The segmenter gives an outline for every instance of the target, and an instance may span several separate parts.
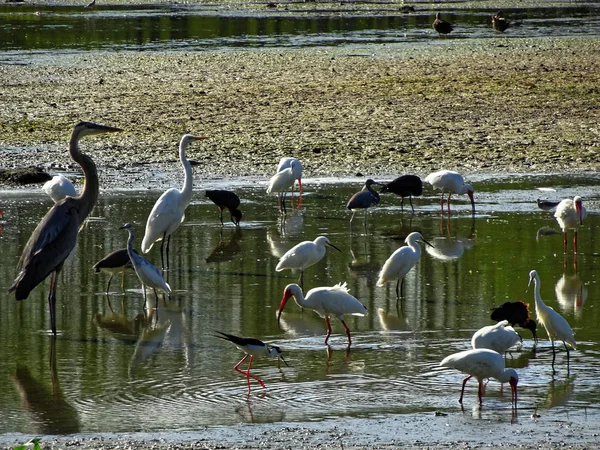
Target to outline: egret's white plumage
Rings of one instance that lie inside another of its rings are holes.
[[[75,188],[71,181],[65,177],[61,174],[55,176],[50,180],[45,183],[42,188],[47,195],[51,197],[54,202],[56,203],[64,198],[68,196],[72,197],[76,197],[77,193]]]
[[[302,184],[301,180],[303,172],[303,167],[301,163],[298,159],[290,157],[282,157],[279,162],[277,169],[278,173],[288,168],[292,168],[292,172],[294,179],[298,181],[299,185],[299,190],[301,196],[302,193]],[[292,184],[292,192],[293,190],[293,182]]]
[[[513,369],[506,369],[504,359],[501,354],[493,350],[480,348],[455,353],[444,358],[440,364],[441,366],[456,369],[469,375],[463,381],[459,403],[462,403],[466,382],[474,376],[478,381],[478,393],[479,403],[482,404],[483,386],[483,380],[489,378],[494,378],[502,383],[508,382],[511,385],[512,395],[516,406],[517,396],[518,373]]]
[[[326,319],[328,332],[324,342],[326,345],[331,334],[330,316],[337,317],[341,322],[345,328],[348,339],[348,346],[351,345],[350,331],[345,322],[343,316],[347,314],[362,316],[367,315],[367,309],[362,303],[348,292],[346,283],[340,283],[332,287],[322,287],[310,289],[305,297],[301,288],[296,284],[290,284],[285,288],[278,312],[278,323],[283,310],[289,298],[293,296],[296,302],[300,307],[312,309],[322,317]]]
[[[484,348],[490,349],[502,354],[506,352],[509,348],[522,341],[521,337],[519,335],[509,323],[506,319],[493,325],[483,327],[474,333],[471,342],[473,349]]]
[[[530,275],[529,285],[533,280],[534,284],[534,292],[537,321],[542,324],[547,333],[553,349],[553,358],[552,365],[554,365],[555,357],[555,352],[554,341],[558,340],[562,341],[567,352],[567,365],[569,362],[569,351],[567,344],[576,350],[576,342],[574,338],[574,333],[565,318],[555,311],[552,307],[548,306],[542,301],[540,293],[540,280],[536,270],[531,270]]]
[[[379,278],[377,282],[377,286],[382,286],[387,282],[397,280],[396,291],[397,298],[400,298],[402,291],[402,285],[405,277],[410,270],[416,265],[420,258],[421,253],[421,249],[417,241],[420,240],[431,246],[419,232],[412,232],[406,237],[405,242],[407,245],[399,248],[386,260],[379,274]]]
[[[165,244],[164,240],[172,234],[180,225],[184,221],[185,215],[185,210],[191,201],[193,184],[192,167],[186,156],[186,147],[192,140],[207,139],[203,136],[196,136],[189,134],[185,134],[181,139],[179,147],[179,157],[184,170],[185,177],[183,186],[181,190],[174,188],[169,189],[162,194],[156,202],[148,217],[144,236],[141,248],[143,253],[148,253],[156,241],[162,240],[161,251],[161,259],[164,270],[163,248]],[[169,243],[167,243],[167,267],[168,265],[168,259]]]
[[[450,199],[452,194],[467,194],[470,198],[473,214],[475,211],[475,204],[473,195],[474,191],[473,187],[469,184],[465,184],[462,176],[456,172],[447,170],[439,170],[441,171],[434,172],[428,175],[424,180],[432,185],[436,189],[441,190],[442,194],[440,204],[443,212],[444,193],[448,193],[447,203],[448,205],[448,210],[450,210]]]
[[[577,253],[577,235],[578,229],[583,223],[587,215],[586,208],[582,206],[582,201],[581,197],[577,196],[573,200],[569,199],[565,199],[560,202],[556,208],[554,216],[556,219],[563,232],[564,240],[564,254],[567,250],[567,234],[568,230],[574,230],[574,252]]]
[[[303,286],[303,273],[306,268],[315,264],[325,256],[327,245],[339,251],[341,251],[330,242],[328,238],[324,236],[319,236],[313,241],[304,241],[298,244],[286,252],[280,259],[276,267],[276,271],[281,271],[285,269],[300,269],[301,271],[300,285]]]

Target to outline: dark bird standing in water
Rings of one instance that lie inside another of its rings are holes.
[[[498,322],[503,320],[507,320],[511,326],[519,325],[522,328],[528,329],[533,333],[534,342],[537,342],[537,326],[535,321],[530,318],[529,305],[521,301],[517,301],[513,302],[505,302],[498,306],[492,309],[491,319]]]
[[[92,267],[95,273],[100,273],[101,271],[111,274],[107,284],[106,293],[108,295],[112,278],[118,273],[121,273],[122,277],[121,288],[124,293],[124,279],[126,270],[133,270],[133,266],[130,259],[127,248],[116,250],[112,252],[99,261]],[[134,253],[138,253],[134,251]]]
[[[401,198],[401,207],[403,211],[404,198],[408,195],[413,214],[414,212],[414,208],[412,202],[412,196],[421,196],[423,188],[422,180],[417,175],[403,175],[388,183],[384,183],[380,193],[392,192]]]
[[[222,217],[223,209],[227,208],[231,215],[231,219],[234,224],[238,226],[243,214],[238,208],[240,204],[240,199],[235,193],[227,190],[206,190],[206,197],[213,201],[219,209],[220,213],[220,221],[223,226],[223,221]]]
[[[441,13],[436,13],[436,17],[432,25],[435,31],[438,32],[439,36],[441,36],[441,34],[448,34],[453,30],[453,26],[449,22],[445,21],[439,17]]]
[[[500,10],[497,14],[492,16],[492,25],[495,31],[504,32],[509,26],[509,22],[504,18],[501,11]]]

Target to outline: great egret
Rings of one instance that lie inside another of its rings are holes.
[[[124,293],[124,279],[126,270],[133,270],[133,266],[130,259],[127,248],[116,250],[110,253],[99,261],[92,267],[95,273],[105,272],[110,274],[107,284],[106,293],[108,295],[112,278],[117,274],[120,273],[122,277],[121,289]]]
[[[240,337],[218,331],[216,332],[220,334],[215,336],[217,337],[232,342],[236,347],[245,353],[245,356],[234,366],[234,370],[246,376],[248,384],[248,392],[250,392],[250,378],[254,379],[260,384],[262,388],[266,388],[264,382],[260,379],[250,374],[250,372],[254,356],[275,356],[289,367],[289,366],[283,357],[280,347],[272,345],[270,346],[262,341],[254,338],[248,338]],[[250,360],[246,371],[239,369],[239,366],[250,356]]]
[[[452,24],[440,18],[440,12],[436,13],[435,19],[432,25],[434,30],[438,32],[438,36],[441,36],[443,34],[449,34],[453,29],[453,28]]]
[[[306,297],[304,296],[301,288],[296,284],[289,284],[284,290],[284,292],[277,315],[278,324],[280,320],[282,312],[289,298],[293,296],[296,302],[300,307],[312,309],[325,319],[328,331],[324,342],[326,346],[331,333],[330,316],[337,317],[344,326],[348,340],[348,348],[351,344],[350,331],[344,320],[343,315],[348,314],[362,316],[367,315],[367,308],[358,300],[349,294],[346,283],[340,283],[332,287],[324,287],[314,288],[308,291]]]
[[[429,242],[425,240],[419,232],[412,232],[406,237],[405,242],[407,245],[399,248],[386,260],[379,274],[379,278],[377,282],[377,286],[382,286],[387,282],[397,280],[396,289],[396,295],[397,299],[401,297],[404,278],[411,269],[416,265],[420,258],[421,253],[421,249],[417,241],[420,240],[426,244],[432,246]]]
[[[503,32],[509,27],[509,23],[503,16],[502,12],[498,11],[497,15],[493,15],[491,20],[494,30],[501,32]]]
[[[492,312],[490,318],[498,322],[505,320],[512,326],[518,325],[522,328],[529,329],[532,333],[535,343],[537,343],[537,331],[536,333],[537,326],[535,321],[530,318],[529,305],[521,301],[516,301],[514,302],[505,302],[492,309]]]
[[[574,230],[574,253],[577,253],[577,235],[578,229],[583,223],[587,215],[586,208],[582,206],[582,201],[581,197],[577,196],[572,200],[570,199],[565,199],[560,202],[557,207],[554,216],[562,230],[563,234],[564,248],[564,254],[567,254],[567,230]]]
[[[313,241],[304,241],[298,244],[286,252],[280,259],[275,270],[278,272],[288,269],[300,269],[301,273],[299,284],[303,289],[303,278],[304,270],[320,261],[325,255],[327,246],[331,247],[340,252],[342,251],[330,242],[328,238],[324,236],[319,236]]]
[[[412,196],[421,196],[423,187],[422,180],[417,175],[403,175],[388,183],[384,183],[380,193],[385,193],[389,192],[393,193],[401,198],[401,208],[403,212],[404,198],[408,195],[413,215],[414,213],[414,207],[412,203]]]
[[[207,139],[209,137],[203,136],[196,136],[189,134],[185,134],[181,139],[179,147],[179,157],[184,170],[184,183],[181,190],[174,188],[169,189],[162,194],[156,202],[147,220],[145,232],[141,248],[144,254],[149,252],[155,242],[162,239],[161,248],[161,257],[162,269],[165,269],[163,253],[166,241],[166,249],[167,269],[170,263],[168,259],[170,239],[171,234],[178,228],[185,218],[185,210],[191,201],[193,184],[192,167],[186,156],[186,149],[189,143],[195,140]]]
[[[354,194],[347,203],[347,209],[352,211],[352,216],[349,222],[352,222],[355,214],[358,209],[365,209],[364,223],[366,227],[367,211],[368,208],[379,203],[380,199],[380,194],[371,187],[375,184],[378,185],[381,184],[371,179],[367,179],[362,190]]]
[[[50,180],[45,183],[42,188],[47,195],[50,196],[55,203],[59,201],[68,196],[72,197],[76,197],[77,195],[75,188],[71,181],[65,177],[61,174],[55,176]]]
[[[220,214],[220,221],[223,226],[223,221],[222,217],[223,209],[228,209],[230,213],[232,222],[236,225],[238,225],[242,217],[242,213],[238,208],[240,204],[240,199],[234,192],[226,190],[207,190],[205,193],[206,197],[210,199],[218,207]]]
[[[429,174],[424,180],[432,185],[434,188],[442,191],[440,203],[443,214],[444,198],[444,193],[448,193],[447,203],[448,211],[450,213],[450,200],[452,194],[467,194],[469,197],[471,202],[473,215],[475,213],[474,188],[469,184],[465,184],[462,176],[456,172],[447,170],[442,170]]]
[[[294,172],[298,163],[296,160],[290,162],[290,166],[278,172],[270,179],[268,188],[267,189],[266,194],[277,193],[278,199],[278,204],[280,211],[286,212],[285,201],[285,197],[286,191],[292,187],[296,180]]]
[[[486,348],[497,352],[503,354],[514,345],[523,340],[509,324],[508,320],[503,320],[494,325],[486,326],[476,331],[472,337],[471,342],[473,349],[482,348]]]
[[[79,196],[66,198],[56,203],[47,213],[32,233],[22,253],[17,267],[19,274],[8,292],[14,292],[17,300],[26,299],[31,291],[49,275],[51,275],[48,299],[52,332],[56,335],[56,321],[55,312],[57,281],[57,277],[61,270],[66,259],[75,246],[80,227],[95,205],[99,194],[99,184],[96,166],[90,157],[82,153],[79,149],[79,140],[85,136],[103,133],[123,131],[121,129],[88,122],[80,122],[74,127],[69,146],[69,153],[72,159],[80,165],[83,171],[85,178],[84,186]]]

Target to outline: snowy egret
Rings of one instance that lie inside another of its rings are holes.
[[[124,293],[124,281],[125,271],[130,269],[133,270],[133,266],[130,259],[127,248],[123,249],[115,250],[96,263],[93,267],[95,273],[105,272],[110,274],[106,289],[106,294],[109,295],[109,289],[112,279],[116,274],[121,273],[122,279],[121,287]],[[135,250],[132,251],[137,254]]]
[[[299,284],[303,289],[303,278],[304,270],[320,261],[325,255],[327,246],[331,247],[340,252],[342,251],[330,242],[328,238],[324,236],[319,236],[313,241],[304,241],[298,244],[286,252],[280,259],[275,270],[279,272],[286,269],[300,269],[301,273],[299,280]]]
[[[513,368],[505,369],[505,361],[501,354],[495,351],[483,348],[479,349],[468,350],[452,354],[443,359],[440,365],[444,367],[453,368],[469,375],[463,379],[459,403],[462,403],[466,383],[470,378],[475,377],[478,382],[478,393],[479,403],[482,404],[483,389],[483,380],[487,378],[494,378],[502,383],[508,382],[511,386],[512,396],[516,408],[517,400],[517,394],[518,374]]]
[[[540,280],[536,270],[531,270],[530,274],[529,286],[533,280],[535,290],[534,294],[537,320],[541,323],[547,333],[552,346],[553,355],[552,366],[554,367],[555,358],[556,356],[554,344],[554,340],[558,340],[562,341],[567,352],[567,367],[569,367],[569,351],[567,343],[576,351],[576,342],[574,338],[574,333],[566,320],[551,307],[545,305],[541,298],[540,291]]]
[[[473,349],[484,348],[490,349],[502,354],[503,354],[510,348],[519,342],[522,342],[522,338],[516,332],[506,319],[493,325],[483,327],[474,333],[471,342]]]
[[[301,180],[303,172],[303,167],[301,163],[298,159],[290,157],[282,157],[279,162],[277,169],[277,173],[288,168],[292,168],[292,172],[295,180],[297,180],[299,185],[299,193],[301,197],[303,191],[302,184]],[[294,184],[292,184],[292,195],[293,193],[293,188]],[[293,168],[292,166],[292,162],[294,162]]]
[[[216,335],[216,337],[232,342],[236,347],[245,353],[245,356],[234,366],[234,370],[246,376],[248,384],[248,390],[250,393],[250,378],[254,379],[260,384],[262,388],[266,387],[262,380],[250,374],[250,372],[254,356],[275,356],[289,367],[289,366],[283,357],[280,347],[272,345],[270,346],[262,341],[254,338],[249,338],[239,337],[229,334],[217,331],[220,335]],[[250,360],[246,371],[239,369],[239,366],[250,356]]]
[[[386,260],[379,274],[379,278],[377,282],[377,286],[382,286],[389,281],[397,280],[396,289],[396,295],[398,299],[402,296],[402,288],[404,279],[408,272],[416,265],[420,258],[421,253],[421,249],[417,241],[420,240],[426,244],[432,246],[429,242],[425,240],[419,232],[412,232],[406,237],[405,242],[407,245],[399,248]]]
[[[324,343],[327,345],[331,332],[330,316],[337,317],[344,326],[348,340],[348,348],[351,344],[350,331],[344,320],[344,314],[363,316],[367,314],[367,309],[363,304],[348,292],[346,283],[340,283],[332,287],[324,287],[314,288],[308,291],[306,297],[304,296],[301,288],[296,284],[289,284],[284,290],[284,292],[277,315],[278,324],[280,320],[282,312],[289,298],[293,296],[296,302],[300,307],[312,309],[325,319],[328,331]]]
[[[289,167],[286,168],[280,171],[271,178],[267,190],[267,194],[277,193],[278,199],[278,206],[281,211],[286,212],[285,201],[285,195],[287,190],[292,187],[296,180],[294,172],[296,170],[296,166],[301,163],[295,161],[291,161]]]
[[[511,326],[519,325],[522,328],[528,329],[532,332],[534,340],[537,344],[537,326],[535,321],[530,318],[529,305],[521,301],[517,301],[513,302],[505,302],[492,309],[491,319],[498,322],[506,319]]]
[[[55,176],[50,180],[45,183],[42,188],[47,195],[50,196],[55,203],[59,201],[68,196],[72,197],[76,197],[77,195],[75,188],[71,181],[65,177],[61,174]]]
[[[170,286],[164,279],[160,271],[151,263],[143,257],[139,255],[133,250],[134,230],[133,225],[128,223],[120,227],[120,229],[125,229],[129,232],[129,236],[127,244],[128,253],[134,269],[142,284],[142,288],[144,295],[144,305],[147,305],[146,286],[153,288],[157,301],[156,305],[158,305],[158,298],[157,289],[162,290],[166,295],[170,295],[172,291]]]
[[[226,190],[207,190],[205,194],[218,208],[220,213],[220,221],[223,226],[223,221],[222,217],[223,209],[228,209],[230,213],[232,222],[236,225],[238,225],[242,217],[242,213],[238,208],[240,204],[240,199],[234,192]]]
[[[401,208],[403,212],[404,197],[408,196],[413,214],[414,212],[414,208],[412,202],[412,196],[421,196],[423,187],[421,179],[415,175],[403,175],[388,183],[384,183],[380,193],[385,193],[389,192],[393,193],[401,198]]]
[[[579,226],[583,224],[587,214],[586,208],[582,206],[582,201],[581,197],[577,196],[573,200],[569,199],[565,199],[560,202],[557,207],[554,216],[562,230],[564,239],[564,254],[567,254],[567,230],[574,230],[574,242],[573,240],[574,253],[577,253],[577,234]]]
[[[440,12],[436,13],[435,19],[432,25],[435,31],[438,32],[438,36],[441,36],[443,34],[449,34],[453,29],[453,28],[452,24],[440,18]]]
[[[445,170],[440,170],[440,171],[429,174],[424,180],[432,185],[434,188],[442,191],[440,205],[443,213],[444,199],[444,193],[448,193],[447,204],[448,208],[448,212],[450,212],[450,200],[452,194],[467,194],[469,197],[471,202],[473,215],[475,212],[475,203],[473,195],[474,191],[473,187],[469,184],[465,184],[462,176],[456,172]]]
[[[497,15],[493,15],[491,20],[494,30],[501,32],[503,32],[509,27],[509,23],[503,16],[502,12],[498,11]]]
[[[351,224],[357,209],[365,209],[364,223],[366,227],[367,211],[368,208],[377,204],[380,202],[380,194],[371,187],[375,184],[381,184],[371,179],[367,179],[362,190],[354,194],[347,203],[347,209],[352,211],[352,216],[350,220]]]
[[[88,122],[80,122],[74,127],[69,146],[69,153],[72,159],[80,165],[83,171],[85,178],[84,186],[79,196],[66,198],[54,204],[34,230],[24,248],[17,267],[19,274],[8,292],[14,292],[17,300],[26,299],[31,291],[49,275],[51,275],[48,299],[52,332],[56,335],[56,320],[55,313],[57,278],[65,261],[75,246],[80,227],[95,205],[99,194],[99,183],[96,166],[90,157],[82,153],[79,149],[79,141],[82,137],[96,134],[122,131],[121,129]]]
[[[161,257],[162,269],[165,269],[163,253],[166,241],[166,251],[167,269],[169,266],[169,259],[168,259],[170,239],[172,233],[178,228],[185,218],[185,210],[191,201],[193,184],[192,167],[186,156],[186,149],[189,143],[195,140],[209,139],[205,136],[196,136],[189,134],[185,134],[181,139],[179,147],[179,157],[184,170],[184,183],[181,190],[174,188],[169,189],[162,194],[156,202],[148,217],[144,236],[141,247],[143,254],[148,253],[153,246],[155,242],[161,240]]]

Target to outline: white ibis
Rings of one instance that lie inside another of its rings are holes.
[[[170,286],[164,279],[160,271],[151,263],[143,257],[139,255],[133,250],[134,230],[133,225],[128,223],[120,227],[120,229],[125,229],[129,232],[129,236],[127,244],[128,253],[134,269],[142,284],[142,288],[144,295],[144,305],[147,305],[146,286],[153,288],[158,305],[158,298],[157,289],[162,290],[166,295],[170,295],[172,291]]]
[[[297,180],[299,185],[299,193],[301,197],[303,191],[302,188],[302,184],[301,180],[303,172],[303,167],[301,163],[298,159],[290,157],[282,157],[279,162],[277,168],[277,173],[288,168],[292,168],[292,171],[295,180]],[[292,184],[292,195],[293,193],[293,188],[294,184]],[[294,163],[293,168],[292,166],[292,162]]]
[[[503,320],[494,325],[487,326],[483,327],[474,333],[471,342],[473,349],[486,348],[497,352],[503,354],[510,348],[522,340],[507,320]]]
[[[74,186],[71,181],[61,174],[55,176],[50,180],[45,183],[42,188],[47,195],[50,196],[55,203],[59,201],[68,196],[72,197],[76,197],[77,193]]]
[[[380,194],[371,187],[375,184],[381,184],[371,179],[367,179],[362,190],[354,194],[347,203],[347,209],[352,211],[352,216],[349,223],[352,223],[355,214],[358,209],[364,209],[365,211],[364,223],[366,227],[367,209],[370,207],[376,205],[380,202]]]
[[[340,252],[342,251],[330,242],[328,238],[324,236],[319,236],[313,241],[304,241],[298,244],[286,252],[280,259],[275,270],[278,272],[288,269],[299,269],[301,273],[299,280],[300,287],[303,287],[303,278],[304,270],[320,261],[325,255],[327,246],[331,247]]]
[[[230,213],[232,222],[236,225],[238,225],[242,217],[242,213],[238,208],[240,204],[240,199],[234,192],[227,190],[207,190],[205,193],[206,197],[210,199],[218,207],[220,214],[220,221],[223,226],[223,221],[222,217],[223,209],[228,209]]]
[[[278,199],[278,204],[280,211],[286,212],[285,201],[285,197],[286,191],[292,187],[296,180],[294,172],[296,169],[296,165],[301,163],[295,161],[291,161],[288,167],[278,172],[270,179],[268,188],[267,189],[266,194],[277,193]]]
[[[186,149],[189,143],[195,140],[207,139],[207,136],[195,136],[190,134],[186,134],[181,138],[179,148],[179,157],[184,170],[184,183],[181,190],[174,188],[169,189],[162,194],[156,202],[148,217],[146,225],[145,234],[142,243],[141,249],[143,253],[148,253],[153,246],[155,242],[161,240],[161,258],[162,268],[164,271],[165,267],[163,254],[165,249],[165,241],[167,241],[166,246],[166,251],[167,269],[169,265],[169,260],[168,256],[170,243],[170,236],[181,224],[185,218],[185,210],[191,201],[193,184],[192,167],[186,156]]]
[[[412,196],[421,196],[423,187],[420,177],[413,175],[403,175],[388,183],[383,184],[381,191],[381,193],[385,193],[390,192],[400,197],[401,199],[401,208],[403,212],[404,198],[408,196],[413,214],[414,214],[414,207],[412,203]]]
[[[492,309],[490,319],[499,322],[505,320],[512,326],[518,325],[522,328],[528,329],[533,333],[534,343],[538,340],[536,331],[537,327],[536,322],[530,318],[529,305],[521,301],[517,301],[513,302],[505,302]]]
[[[443,359],[440,365],[444,367],[453,368],[469,375],[463,379],[459,403],[462,403],[466,383],[470,378],[475,377],[478,382],[478,395],[479,403],[482,404],[483,388],[483,380],[489,378],[494,378],[502,383],[508,382],[511,386],[512,396],[515,406],[517,402],[517,394],[518,374],[513,368],[505,368],[505,361],[501,354],[493,350],[480,348],[482,349],[478,349],[468,350],[452,354]]]
[[[501,11],[497,11],[499,12],[497,14],[492,16],[491,22],[492,22],[493,29],[500,32],[504,32],[509,26],[509,22],[504,17]]]
[[[246,376],[248,384],[248,392],[250,392],[250,378],[251,378],[258,382],[262,388],[266,388],[264,382],[260,379],[250,374],[250,372],[254,356],[275,356],[282,361],[289,367],[289,366],[283,357],[280,347],[272,345],[270,346],[262,341],[254,338],[249,338],[239,337],[218,331],[216,332],[220,334],[215,336],[233,343],[236,347],[245,353],[245,356],[234,366],[234,370]],[[250,358],[246,371],[239,369],[239,367],[249,356]]]
[[[122,280],[121,287],[124,292],[124,278],[126,270],[133,270],[133,266],[130,259],[127,248],[116,250],[112,252],[96,263],[93,267],[95,273],[105,272],[110,274],[107,284],[106,293],[108,295],[112,278],[119,273],[122,275]],[[133,250],[136,255],[138,253],[134,250]]]
[[[442,34],[446,35],[450,33],[453,29],[453,25],[450,23],[440,18],[440,12],[436,13],[435,19],[432,25],[432,26],[437,33],[438,31],[438,36],[441,36]]]
[[[416,265],[420,258],[421,253],[421,249],[417,241],[420,240],[426,244],[432,246],[429,242],[425,240],[419,232],[412,232],[406,237],[405,242],[407,245],[399,248],[386,260],[379,274],[379,278],[377,282],[377,286],[382,286],[387,282],[397,280],[396,289],[396,294],[397,298],[401,298],[404,278],[411,269]]]
[[[558,313],[551,307],[545,305],[541,298],[540,291],[540,280],[536,270],[531,270],[530,274],[529,286],[533,280],[535,290],[534,294],[537,320],[541,323],[547,333],[552,346],[553,354],[552,366],[554,367],[555,358],[556,356],[554,344],[554,340],[561,340],[567,352],[567,367],[569,367],[569,352],[568,343],[575,351],[576,347],[576,342],[574,338],[574,333],[565,318]]]
[[[567,230],[574,230],[574,239],[573,243],[574,249],[574,253],[577,253],[577,235],[578,229],[583,223],[587,214],[586,208],[582,206],[582,201],[581,197],[577,196],[572,200],[570,199],[565,199],[560,202],[557,207],[554,216],[562,230],[564,239],[564,254],[567,254]]]
[[[434,188],[442,191],[440,205],[443,213],[444,199],[444,193],[448,193],[447,204],[448,210],[450,213],[450,200],[452,194],[467,194],[469,197],[471,202],[473,215],[475,212],[475,203],[473,195],[474,191],[473,187],[469,184],[465,184],[462,176],[456,172],[445,170],[440,170],[440,171],[429,174],[424,180],[432,185]]]
[[[344,326],[348,340],[348,348],[351,344],[351,340],[350,331],[344,320],[344,314],[363,316],[367,314],[367,308],[358,300],[350,294],[349,295],[346,283],[339,283],[332,287],[324,287],[314,288],[308,291],[306,297],[304,296],[301,288],[296,284],[289,284],[284,290],[284,292],[277,315],[279,324],[282,312],[289,298],[293,296],[296,302],[300,307],[312,309],[325,319],[328,331],[324,342],[326,346],[331,333],[330,316],[337,317]]]

